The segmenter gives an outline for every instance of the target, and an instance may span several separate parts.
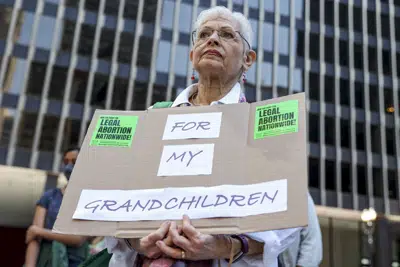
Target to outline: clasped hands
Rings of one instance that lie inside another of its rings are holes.
[[[231,247],[231,245],[228,238],[220,235],[213,235],[203,234],[196,230],[192,224],[188,216],[184,215],[182,226],[178,226],[175,222],[164,222],[158,230],[141,239],[130,239],[129,241],[133,249],[139,253],[149,258],[154,259],[161,257],[168,257],[181,260],[191,260],[195,261],[200,260],[205,260],[225,258],[229,258]]]

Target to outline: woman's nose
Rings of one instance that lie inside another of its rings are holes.
[[[218,32],[216,31],[214,31],[212,35],[209,37],[208,42],[209,45],[213,44],[216,45],[220,45]]]

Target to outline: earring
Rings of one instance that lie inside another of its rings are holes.
[[[246,74],[247,73],[243,72],[242,77],[244,84],[246,81]]]
[[[192,72],[191,80],[194,81],[195,79],[195,71],[193,67]]]

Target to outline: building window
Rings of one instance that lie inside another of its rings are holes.
[[[357,108],[364,109],[364,88],[362,83],[357,82],[356,81],[354,85],[355,91],[355,105]]]
[[[341,147],[348,148],[350,148],[350,125],[348,120],[342,119],[341,120],[341,126],[340,130],[341,134]]]
[[[362,165],[357,165],[357,175],[358,189],[358,193],[362,195],[366,195],[367,193],[367,176],[366,167]]]
[[[334,146],[335,144],[335,138],[336,134],[335,127],[335,121],[333,117],[327,117],[326,115],[325,120],[325,142],[327,145],[331,145]]]
[[[372,125],[371,126],[371,144],[372,152],[374,153],[381,154],[381,140],[380,129],[378,126]]]
[[[325,85],[324,83],[325,89],[325,102],[334,104],[335,102],[335,82],[335,78],[331,76],[325,75]]]
[[[339,3],[339,24],[340,28],[342,28],[346,30],[348,30],[349,23],[348,18],[348,4]]]
[[[365,151],[366,143],[365,124],[363,123],[357,122],[356,125],[356,149],[360,151]]]
[[[336,190],[336,168],[335,161],[327,160],[325,160],[325,177],[326,189],[331,190]]]
[[[345,162],[342,162],[341,165],[342,191],[345,192],[352,192],[352,173],[350,164]]]
[[[398,201],[398,180],[399,178],[397,176],[396,170],[388,170],[388,179],[389,193],[389,197],[392,199],[397,199]]]
[[[372,172],[373,174],[373,195],[376,197],[382,197],[383,195],[383,182],[382,169],[378,168],[373,168]]]
[[[308,162],[309,166],[308,168],[309,170],[309,186],[315,188],[319,188],[320,186],[320,179],[319,181],[320,173],[320,168],[319,159],[313,158],[309,158]]]
[[[310,71],[309,76],[309,97],[312,101],[313,100],[319,101],[320,97],[320,87],[319,78],[319,74],[311,73]]]
[[[320,129],[319,117],[318,115],[309,113],[309,122],[308,120],[309,127],[308,132],[309,136],[309,140],[310,142],[319,143],[320,139],[320,132],[319,127]]]
[[[340,104],[345,106],[349,106],[350,102],[350,95],[349,80],[341,79],[340,80]]]

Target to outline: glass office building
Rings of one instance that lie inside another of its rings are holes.
[[[142,110],[157,101],[173,99],[181,90],[191,83],[192,68],[189,59],[191,40],[192,22],[201,11],[215,5],[224,5],[233,10],[242,12],[249,18],[254,30],[253,49],[258,53],[257,61],[247,74],[247,81],[244,87],[248,100],[255,101],[305,91],[308,99],[309,181],[312,194],[317,204],[355,210],[373,207],[379,212],[387,214],[400,214],[399,196],[400,158],[400,95],[399,90],[400,66],[400,0],[132,0],[0,0],[0,164],[54,171],[58,171],[62,151],[70,145],[81,143],[94,110],[98,108]]]

